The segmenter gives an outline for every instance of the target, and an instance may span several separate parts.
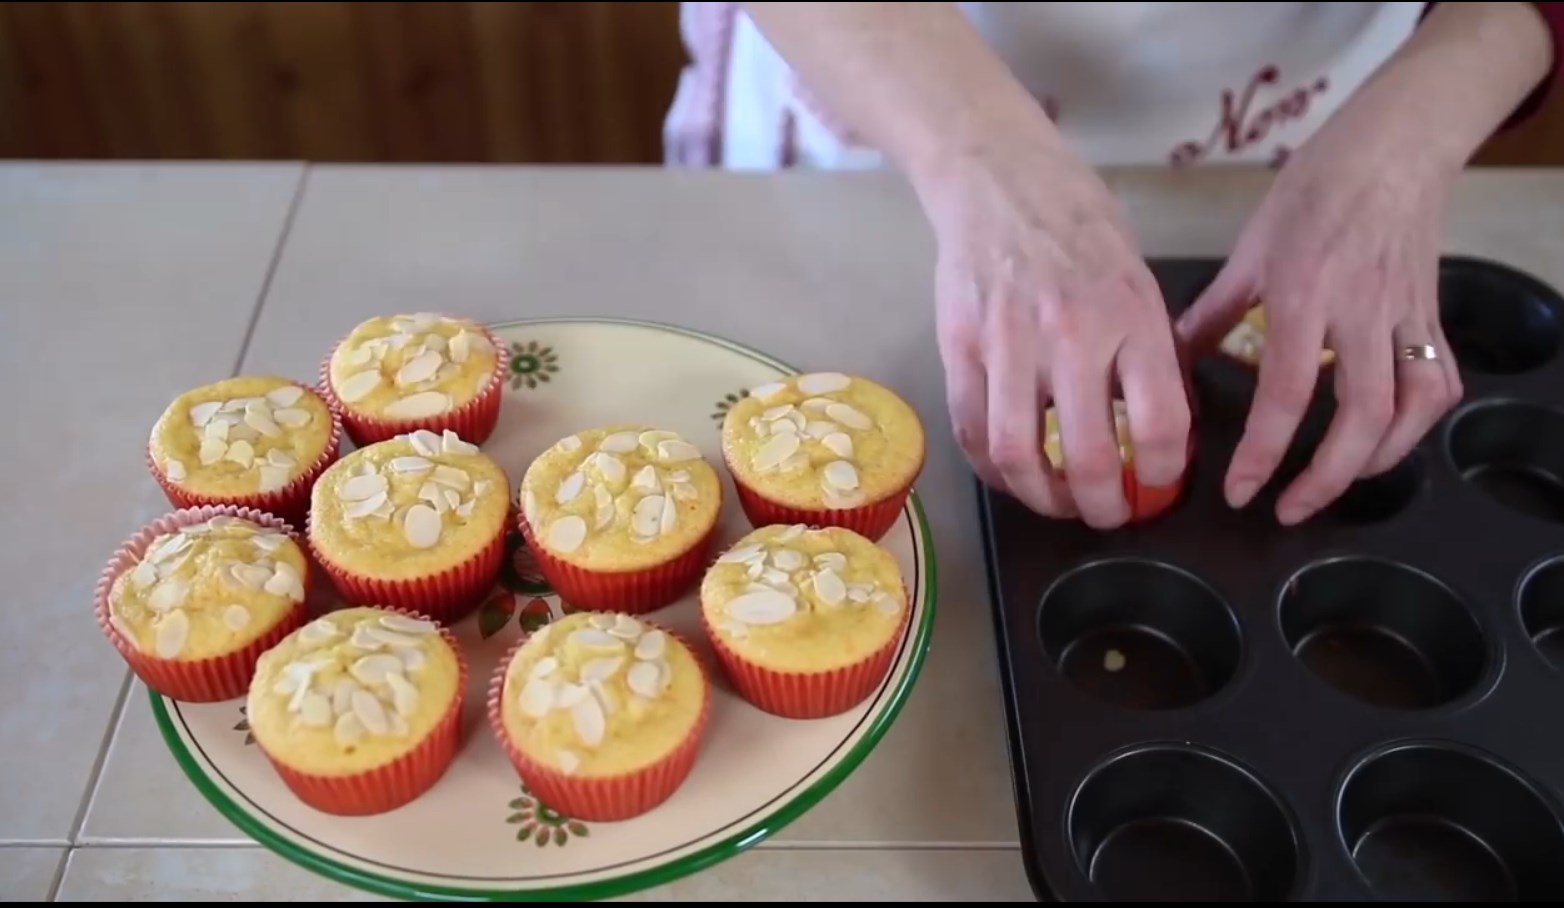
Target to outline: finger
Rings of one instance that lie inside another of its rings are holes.
[[[1285,454],[1302,419],[1311,403],[1318,378],[1320,353],[1324,339],[1323,322],[1306,309],[1294,314],[1286,306],[1271,315],[1265,354],[1260,361],[1257,387],[1243,434],[1230,462],[1225,493],[1231,507],[1240,508],[1248,504],[1254,495],[1270,478]]]
[[[1381,442],[1365,466],[1363,475],[1370,476],[1388,471],[1401,462],[1427,433],[1460,398],[1462,390],[1453,355],[1437,323],[1414,323],[1400,325],[1393,333],[1393,345],[1396,397],[1395,415]],[[1433,349],[1436,358],[1431,360],[1401,358],[1401,352],[1409,348],[1421,350],[1426,346]]]
[[[1193,303],[1175,322],[1175,333],[1179,343],[1188,349],[1192,355],[1199,356],[1216,349],[1222,340],[1243,317],[1253,303],[1256,289],[1252,269],[1245,258],[1235,255],[1225,264],[1211,284],[1206,287]]]
[[[1191,416],[1185,378],[1170,335],[1158,325],[1128,339],[1117,355],[1117,371],[1126,409],[1136,475],[1141,483],[1156,488],[1172,485],[1182,475],[1186,467]]]
[[[946,367],[947,403],[955,439],[977,476],[986,484],[998,491],[1009,492],[1002,476],[989,457],[988,433],[987,382],[981,365],[974,358],[962,355],[951,360]]]
[[[1277,510],[1278,521],[1288,525],[1299,523],[1334,501],[1361,472],[1382,441],[1395,413],[1396,388],[1389,326],[1382,324],[1363,324],[1334,333],[1330,340],[1337,354],[1335,367],[1338,405],[1334,419],[1311,464],[1279,498]]]
[[[988,398],[987,406],[989,457],[1009,493],[1040,514],[1062,518],[1074,514],[1068,498],[1055,476],[1045,468],[1038,413],[1040,400],[1035,352],[1035,331],[1015,331],[1016,325],[995,327],[985,339]]]
[[[1129,509],[1124,490],[1124,464],[1120,449],[1111,400],[1110,357],[1097,355],[1089,350],[1075,349],[1060,356],[1053,374],[1054,403],[1058,417],[1069,492],[1082,518],[1091,526],[1101,529],[1116,527],[1128,520]]]

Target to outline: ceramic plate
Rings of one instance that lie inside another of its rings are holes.
[[[916,494],[883,543],[899,560],[910,590],[914,616],[891,671],[872,697],[849,713],[825,720],[795,721],[775,718],[741,701],[720,683],[711,728],[698,762],[683,787],[657,810],[625,823],[585,823],[556,812],[529,794],[491,736],[483,714],[484,692],[494,665],[520,635],[558,618],[572,608],[550,591],[515,532],[502,581],[485,604],[453,628],[472,663],[464,750],[438,785],[416,802],[386,815],[345,819],[314,812],[292,797],[249,738],[241,701],[187,705],[153,695],[152,708],[171,752],[203,795],[244,832],[289,859],[338,881],[390,896],[410,899],[551,900],[612,897],[666,882],[739,854],[814,806],[863,762],[893,721],[920,672],[934,620],[934,552]],[[499,427],[485,447],[517,483],[530,460],[560,437],[599,424],[634,420],[667,426],[698,444],[713,465],[721,465],[718,431],[725,410],[750,388],[797,371],[763,354],[714,337],[656,324],[584,319],[524,321],[496,326],[514,360]],[[700,634],[694,591],[656,616],[678,630]],[[725,474],[727,498],[722,523],[724,548],[749,529]]]

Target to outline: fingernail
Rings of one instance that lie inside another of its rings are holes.
[[[1230,506],[1234,508],[1241,508],[1245,506],[1256,492],[1257,484],[1253,479],[1238,479],[1231,484],[1228,497]]]

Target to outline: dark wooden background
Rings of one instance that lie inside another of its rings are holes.
[[[677,32],[677,3],[417,2],[130,2],[0,2],[0,158],[302,159],[315,161],[653,163],[661,159],[661,126],[684,56]],[[1564,166],[1564,97],[1563,92],[1539,120],[1485,148],[1480,164]]]

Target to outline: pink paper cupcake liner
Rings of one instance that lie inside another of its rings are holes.
[[[297,386],[323,402],[331,416],[330,433],[321,455],[303,472],[285,487],[274,492],[224,496],[205,495],[185,488],[172,481],[153,456],[150,438],[145,455],[148,468],[174,509],[230,505],[250,508],[278,516],[296,526],[302,526],[308,511],[311,489],[322,473],[340,457],[341,439],[344,431],[341,412],[334,400],[322,394],[315,388],[296,382]]]
[[[119,631],[111,617],[109,594],[118,577],[135,566],[158,536],[220,516],[230,516],[249,520],[268,528],[285,532],[307,552],[293,527],[276,516],[248,508],[227,505],[198,507],[169,513],[144,526],[118,549],[101,573],[95,592],[95,613],[100,629],[133,671],[151,689],[170,699],[188,702],[215,702],[244,697],[260,656],[306,622],[314,580],[307,557],[302,579],[307,595],[273,627],[240,650],[219,656],[195,660],[165,659],[139,649],[134,642]]]
[[[424,428],[439,435],[447,428],[469,443],[481,445],[487,441],[497,425],[501,409],[504,383],[510,369],[510,350],[490,328],[478,326],[494,348],[496,358],[493,371],[488,381],[470,401],[454,410],[428,418],[412,420],[392,420],[370,416],[359,412],[337,396],[331,381],[331,361],[336,352],[346,340],[346,335],[336,343],[320,366],[319,392],[338,407],[346,434],[359,448]]]
[[[523,636],[501,659],[490,681],[487,704],[489,726],[521,779],[542,803],[568,817],[589,822],[616,822],[646,814],[670,799],[685,782],[698,759],[711,714],[713,695],[709,674],[696,649],[689,649],[702,675],[705,695],[701,712],[685,739],[657,762],[630,773],[611,776],[583,776],[567,774],[535,760],[517,746],[506,731],[502,710],[506,673],[517,651],[528,638]],[[688,646],[688,641],[673,631],[643,619],[643,623]]]
[[[318,775],[297,770],[266,750],[263,742],[257,737],[256,744],[288,788],[304,803],[321,812],[344,816],[364,816],[388,812],[410,803],[429,791],[444,775],[461,749],[463,704],[468,678],[468,663],[455,638],[443,625],[438,632],[455,655],[458,667],[458,678],[452,702],[440,719],[417,746],[385,765],[346,775]],[[432,620],[432,616],[405,609],[386,609],[415,619]]]

